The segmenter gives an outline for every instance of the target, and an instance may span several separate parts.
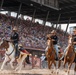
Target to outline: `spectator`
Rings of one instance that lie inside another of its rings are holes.
[[[29,59],[31,66],[32,64],[32,54],[29,54]]]
[[[41,62],[41,66],[42,68],[46,68],[46,64],[45,57],[46,59],[45,54],[42,54],[41,58],[40,56]]]
[[[56,29],[52,27],[45,26],[45,29],[44,26],[39,24],[40,23],[34,23],[33,21],[32,26],[33,27],[30,27],[31,23],[30,19],[28,18],[25,20],[23,20],[19,18],[18,21],[18,32],[20,36],[19,35],[20,39],[19,37],[20,41],[18,42],[22,43],[22,44],[24,47],[37,48],[45,49],[46,47],[46,37],[45,36],[50,32],[53,30],[56,30],[57,31],[57,35],[59,39],[58,44],[59,45],[61,46],[63,50],[65,50],[63,49],[67,46],[68,32],[64,38],[64,31],[60,30],[61,29]],[[0,14],[0,36],[1,38],[5,37],[7,37],[5,38],[10,37],[12,28],[14,27],[15,18],[7,15]],[[43,30],[44,31],[44,35],[43,32]],[[43,29],[44,27],[44,30]]]

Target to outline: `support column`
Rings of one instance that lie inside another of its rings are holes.
[[[20,13],[22,5],[22,3],[20,3],[19,8],[17,13],[16,20],[14,24],[15,25],[16,25],[18,21],[18,17]]]
[[[49,12],[48,10],[46,17],[46,18],[43,24],[44,25],[43,30],[44,31],[45,30],[45,26],[48,19],[49,13]]]
[[[5,0],[2,0],[1,3],[0,7],[0,11],[1,11],[4,1]]]
[[[48,10],[45,21],[44,22],[44,26],[45,26],[47,19],[48,21],[49,12]]]
[[[54,23],[51,23],[51,27],[54,27]]]
[[[8,12],[8,16],[11,16],[11,12],[9,10]]]
[[[61,24],[59,24],[58,28],[61,30]]]
[[[4,1],[5,0],[2,0],[1,3],[0,9],[1,11]]]
[[[36,12],[36,8],[33,13],[32,20],[30,21],[33,22]],[[31,22],[31,27],[32,27],[32,23]]]
[[[32,22],[33,21],[35,16],[36,10],[35,8],[32,18]]]
[[[56,29],[60,20],[61,14],[59,14],[58,20],[56,25]]]
[[[69,26],[70,20],[71,22],[71,17],[70,17],[68,22],[67,25],[65,33],[66,34]]]

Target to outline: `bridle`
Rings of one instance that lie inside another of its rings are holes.
[[[9,56],[14,52],[14,48],[11,53],[8,54],[6,53],[7,56]]]

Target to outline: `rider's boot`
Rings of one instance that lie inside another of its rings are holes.
[[[18,53],[16,50],[15,57],[17,60],[19,58]]]

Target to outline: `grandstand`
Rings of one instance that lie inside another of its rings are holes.
[[[70,23],[76,23],[76,14],[75,16],[76,10],[75,12],[76,8],[76,1],[74,0],[0,0],[0,11],[9,11],[7,15],[0,14],[0,37],[2,38],[4,37],[9,38],[11,34],[11,30],[13,26],[17,26],[18,27],[18,31],[20,34],[20,43],[22,43],[27,50],[28,48],[28,51],[34,55],[37,54],[39,56],[40,56],[42,52],[43,53],[46,47],[46,35],[52,31],[50,30],[56,29],[54,30],[57,30],[58,34],[57,34],[59,37],[59,46],[60,44],[62,48],[63,46],[63,50],[67,44],[68,34],[69,33],[65,34],[67,31],[69,24]],[[64,24],[65,22],[67,25],[66,31],[65,32],[61,30],[61,28],[60,24]],[[37,18],[40,19],[44,21],[42,25],[37,22],[38,23],[33,22],[35,21],[33,20]],[[26,19],[28,20],[25,20],[23,19],[24,15],[27,15],[32,17],[32,20]],[[17,14],[16,18],[10,16],[11,12],[16,12]],[[50,27],[46,26],[46,22],[48,21],[51,22],[51,26]],[[18,18],[18,17],[21,13],[22,14],[22,18]],[[56,26],[54,29],[54,25],[56,25]],[[63,42],[60,42],[61,41]]]

